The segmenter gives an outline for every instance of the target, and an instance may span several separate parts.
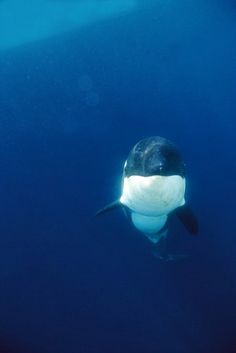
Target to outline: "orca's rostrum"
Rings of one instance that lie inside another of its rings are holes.
[[[124,165],[122,184],[122,191],[120,199],[110,204],[97,212],[97,215],[101,214],[118,207],[124,207],[128,212],[134,226],[145,235],[148,239],[154,243],[158,243],[161,239],[166,237],[168,228],[168,220],[170,215],[175,213],[190,233],[197,234],[198,230],[198,226],[196,218],[190,208],[186,203],[185,198],[186,181],[185,172],[185,165],[179,152],[172,142],[162,137],[157,136],[153,136],[140,141],[132,148]]]

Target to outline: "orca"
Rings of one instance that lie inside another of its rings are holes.
[[[186,167],[180,153],[174,144],[165,138],[158,136],[153,136],[141,140],[131,150],[124,164],[123,171],[121,195],[119,199],[106,206],[97,212],[96,215],[100,215],[116,208],[124,208],[134,226],[148,238],[151,242],[155,244],[159,243],[161,239],[166,238],[168,229],[168,222],[171,215],[175,214],[185,227],[189,233],[196,235],[198,232],[198,222],[193,212],[185,199],[186,181]]]

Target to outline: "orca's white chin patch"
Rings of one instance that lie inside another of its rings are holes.
[[[120,199],[121,203],[126,206],[134,212],[146,216],[157,217],[168,214],[178,207],[184,205],[185,201],[184,196],[186,183],[184,178],[178,175],[168,176],[150,176],[146,177],[135,175],[129,177],[125,177],[123,181],[123,188],[122,195]]]

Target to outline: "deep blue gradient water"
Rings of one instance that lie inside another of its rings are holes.
[[[233,1],[182,0],[178,1],[149,1],[126,15],[114,17],[73,32],[0,52],[0,206],[0,352],[65,353],[236,353],[236,230],[235,225],[236,165],[235,124],[236,106],[236,7]],[[188,178],[187,197],[199,220],[200,232],[198,237],[190,236],[177,221],[172,224],[169,246],[173,252],[188,253],[189,257],[185,262],[163,263],[152,256],[151,244],[135,231],[121,212],[116,211],[99,218],[93,218],[96,210],[119,197],[123,163],[133,145],[143,137],[160,135],[170,139],[179,147],[187,164]]]

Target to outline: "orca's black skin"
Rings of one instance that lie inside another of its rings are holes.
[[[174,212],[178,218],[182,223],[184,225],[188,232],[194,235],[197,235],[198,233],[199,228],[198,226],[198,222],[191,208],[187,205],[183,205],[175,210]]]
[[[101,209],[96,212],[95,216],[99,216],[100,215],[108,212],[109,211],[113,210],[122,206],[119,200],[117,200],[107,205]]]
[[[145,176],[149,176],[158,175],[165,176],[178,175],[185,178],[185,165],[179,152],[175,146],[172,142],[162,137],[157,136],[153,136],[140,141],[133,147],[128,156],[126,165],[124,171],[125,176],[128,177],[134,175]]]

